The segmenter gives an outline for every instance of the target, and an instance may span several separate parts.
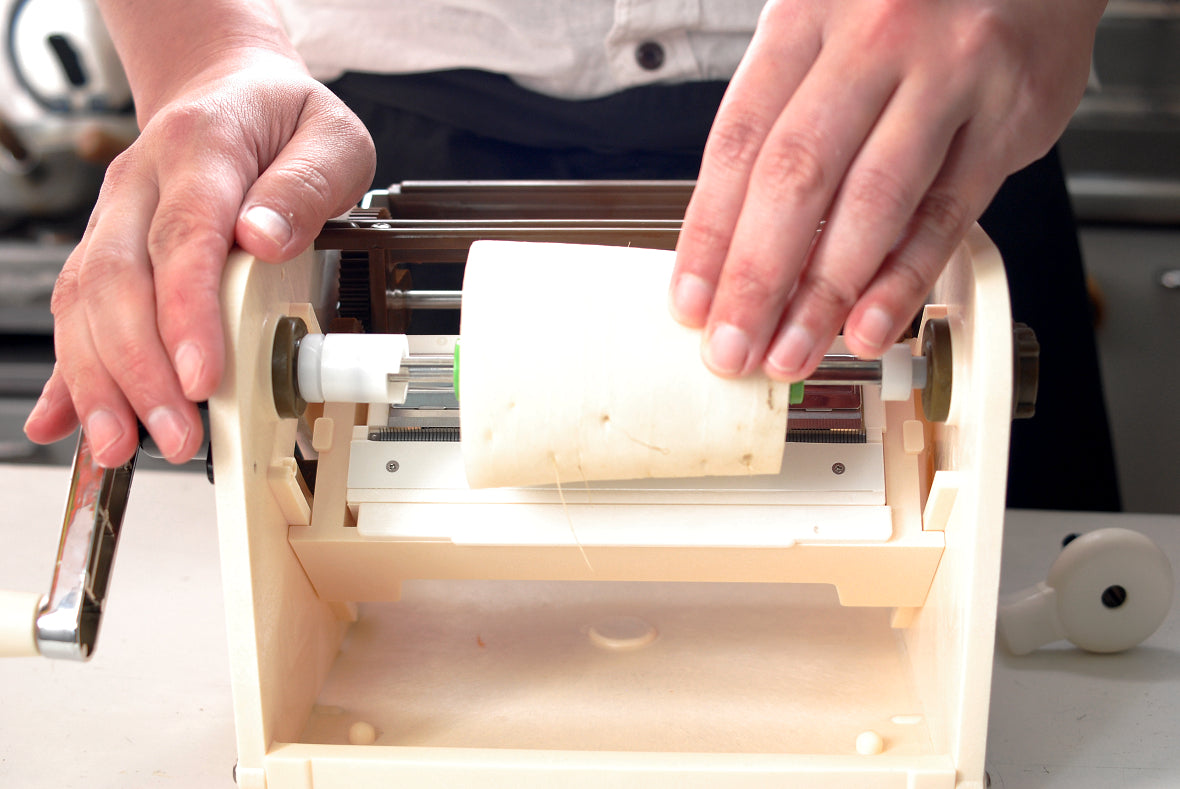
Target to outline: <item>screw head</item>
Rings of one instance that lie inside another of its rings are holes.
[[[1124,587],[1120,585],[1113,585],[1106,588],[1101,595],[1101,601],[1106,608],[1113,609],[1122,606],[1126,601],[1128,596]]]
[[[390,473],[394,473],[398,471],[401,465],[395,460],[391,460],[386,463],[385,469]]]
[[[842,475],[846,470],[845,463],[837,462],[832,465],[831,469],[834,474],[838,475]]]

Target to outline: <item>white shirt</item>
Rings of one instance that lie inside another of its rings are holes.
[[[649,83],[728,79],[742,57],[765,0],[277,0],[290,36],[315,77],[327,81],[346,71],[381,73],[409,73],[462,68],[473,68],[505,74],[529,89],[566,98],[590,98]]]

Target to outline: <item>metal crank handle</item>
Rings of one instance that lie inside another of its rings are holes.
[[[1150,539],[1141,533],[1121,528],[1105,528],[1069,540],[1053,563],[1046,580],[1001,600],[997,625],[1002,638],[1011,653],[1022,656],[1056,640],[1067,639],[1084,650],[1102,653],[1126,651],[1144,641],[1163,623],[1171,606],[1174,588],[1172,567],[1165,553]]]
[[[80,434],[72,469],[72,476],[52,583],[48,596],[35,593],[0,592],[0,656],[36,656],[85,661],[94,651],[138,451],[127,464],[106,470],[95,462],[85,435]]]
[[[0,657],[41,655],[52,658],[84,661],[91,657],[96,643],[136,462],[141,451],[155,458],[163,457],[141,424],[137,451],[127,463],[107,470],[96,463],[84,433],[80,433],[71,472],[71,481],[50,592],[46,594],[0,591]],[[207,473],[212,483],[211,454],[208,443],[209,421],[207,405],[200,402],[199,409],[206,439],[199,452],[205,452]]]

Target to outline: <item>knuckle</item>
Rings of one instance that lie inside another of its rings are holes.
[[[200,102],[192,102],[170,105],[167,110],[156,115],[145,129],[145,133],[150,132],[166,150],[174,150],[180,148],[190,148],[195,142],[205,146],[220,138],[221,124],[217,122],[214,114]]]
[[[304,158],[298,158],[285,163],[283,172],[279,177],[288,180],[295,200],[307,208],[320,205],[325,197],[333,193],[334,178],[323,170],[323,163]]]
[[[894,257],[888,273],[893,282],[893,287],[900,291],[907,301],[916,301],[925,297],[934,281],[937,268],[926,261],[919,260],[913,253],[898,255]]]
[[[677,245],[679,249],[701,250],[723,252],[728,248],[733,228],[727,228],[711,218],[711,214],[702,215],[694,211],[691,219],[686,219],[680,231]]]
[[[711,161],[722,164],[734,170],[747,170],[755,161],[764,141],[767,125],[764,119],[754,113],[735,108],[731,108],[720,117],[710,132],[706,147],[706,158]]]
[[[759,158],[758,169],[761,178],[771,192],[785,199],[798,201],[823,193],[828,180],[823,160],[821,143],[814,136],[800,131],[793,131],[776,140],[762,152]]]
[[[117,242],[109,239],[91,241],[86,250],[85,259],[78,268],[75,284],[76,288],[75,294],[78,299],[87,299],[104,300],[110,288],[118,282],[130,258],[128,251],[119,247]]]
[[[194,164],[207,171],[240,169],[248,166],[256,169],[259,155],[257,135],[249,132],[257,126],[260,111],[255,101],[239,95],[236,100],[201,98],[169,106],[151,119],[136,143],[140,150],[135,158],[164,169],[176,169],[175,164]],[[206,179],[189,185],[216,191],[214,177],[206,175]],[[281,123],[280,110],[274,109],[275,123]]]
[[[816,274],[807,278],[803,285],[803,296],[815,306],[820,313],[831,316],[844,316],[850,311],[860,295],[860,289],[850,281],[834,277],[829,274]]]
[[[951,192],[931,190],[920,203],[914,215],[915,231],[930,235],[945,245],[962,233],[969,221],[970,213],[966,204]]]
[[[869,168],[849,180],[845,186],[847,202],[858,217],[872,216],[881,217],[897,223],[905,219],[915,201],[914,189],[888,170],[877,168]]]
[[[199,303],[200,291],[194,288],[183,278],[172,277],[167,279],[157,278],[155,284],[156,297],[159,307],[159,318],[161,322],[167,319],[173,320],[194,314],[196,303]]]
[[[334,151],[346,150],[351,162],[361,169],[374,169],[376,161],[376,148],[368,129],[355,113],[334,95],[326,91],[312,93],[306,100],[300,122],[308,121],[323,132],[320,136],[333,142]],[[333,158],[329,155],[325,160]]]
[[[108,191],[113,188],[117,188],[135,177],[142,165],[138,147],[133,144],[114,158],[107,167],[104,177],[104,191]]]
[[[137,141],[113,159],[106,169],[95,207],[88,221],[87,231],[92,230],[99,220],[105,208],[112,204],[116,204],[125,195],[140,190],[156,188],[150,162],[141,149],[141,143]]]
[[[117,349],[118,365],[107,364],[107,368],[129,401],[138,412],[145,403],[154,403],[162,390],[161,381],[161,372],[156,363],[157,358],[147,342],[129,340],[121,343]]]
[[[1011,62],[1009,57],[1016,48],[1019,35],[1012,20],[1003,12],[986,4],[980,4],[959,22],[953,41],[960,61],[966,63],[982,63]]]
[[[862,43],[878,45],[893,46],[902,44],[912,35],[914,15],[926,13],[926,9],[915,7],[921,4],[911,0],[874,0],[863,7],[857,26],[857,33]]]
[[[79,285],[79,274],[76,266],[67,264],[60,273],[56,281],[50,300],[50,306],[51,314],[59,320],[74,307],[78,300],[81,291]]]
[[[157,278],[155,282],[155,292],[158,308],[157,327],[161,337],[167,344],[169,340],[176,341],[194,331],[200,331],[218,322],[218,286],[203,282],[199,273],[192,276]]]
[[[371,138],[366,128],[355,113],[331,93],[316,93],[309,96],[305,103],[304,114],[313,113],[317,123],[328,127],[342,136],[350,138],[357,142],[369,141],[371,146]]]
[[[725,268],[723,285],[728,293],[730,301],[737,306],[739,312],[747,312],[760,313],[773,299],[775,295],[774,272],[766,269],[753,260],[747,258],[728,263]]]
[[[228,243],[221,239],[216,229],[210,226],[210,218],[199,214],[187,206],[182,207],[162,204],[152,220],[147,236],[147,249],[153,261],[162,260],[174,251],[185,247],[209,245],[215,248],[210,251],[220,253],[227,251]]]

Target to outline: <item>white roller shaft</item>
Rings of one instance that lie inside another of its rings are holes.
[[[481,241],[471,246],[463,289],[461,387],[462,452],[469,484],[473,487],[569,483],[593,480],[716,475],[775,474],[782,466],[790,386],[759,375],[733,381],[714,376],[701,361],[700,332],[680,326],[669,315],[666,297],[675,254],[669,251],[578,245]]]
[[[303,337],[298,350],[297,381],[300,395],[309,402],[399,403],[405,400],[405,384],[392,384],[388,377],[399,372],[402,362],[409,354],[407,336],[400,334],[341,334],[313,335]]]

